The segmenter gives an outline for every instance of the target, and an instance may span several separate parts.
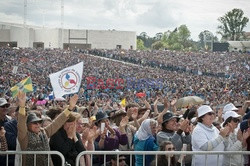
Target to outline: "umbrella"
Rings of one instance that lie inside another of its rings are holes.
[[[204,102],[205,101],[201,98],[197,96],[187,96],[182,98],[181,98],[177,100],[176,105],[177,108],[187,107],[187,106],[199,104],[203,104]]]
[[[145,93],[141,92],[140,92],[135,95],[139,98],[145,97],[147,95]]]
[[[36,103],[36,105],[44,105],[48,102],[45,100],[38,100]]]

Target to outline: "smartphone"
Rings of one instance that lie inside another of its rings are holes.
[[[105,123],[101,123],[101,134],[103,132],[105,127]]]

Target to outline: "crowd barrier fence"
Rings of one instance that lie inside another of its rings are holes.
[[[143,166],[145,165],[145,156],[148,155],[154,155],[156,160],[156,166],[157,166],[157,156],[160,155],[168,155],[169,159],[171,155],[192,155],[190,156],[197,155],[205,155],[205,160],[204,162],[206,166],[210,166],[211,165],[207,165],[207,156],[210,155],[217,155],[217,166],[219,165],[218,161],[219,155],[230,155],[230,162],[231,164],[231,159],[233,155],[241,155],[241,162],[243,166],[244,159],[243,155],[250,155],[250,151],[199,151],[193,152],[195,151],[84,151],[79,154],[78,155],[76,159],[76,166],[80,166],[80,160],[81,156],[86,155],[90,155],[91,159],[91,161],[93,161],[93,155],[103,155],[104,157],[104,161],[103,165],[106,166],[106,159],[107,155],[116,155],[119,160],[119,158],[120,155],[129,155],[130,157],[130,163],[126,163],[130,166],[132,166],[132,155],[143,155]],[[119,166],[119,161],[118,159],[117,162],[117,166]],[[181,166],[184,164],[182,160],[181,161]],[[170,166],[170,162],[169,161],[168,166]],[[92,162],[91,164],[91,166],[92,166]]]
[[[35,165],[33,166],[36,166],[36,155],[48,155],[48,158],[51,158],[50,155],[57,155],[61,158],[62,162],[62,166],[65,166],[65,159],[62,153],[61,153],[57,151],[0,151],[0,155],[6,155],[6,166],[8,166],[9,155],[34,155],[34,161]],[[4,164],[2,163],[0,163],[1,166],[4,166]],[[49,159],[48,161],[48,166],[49,166]],[[22,163],[22,161],[19,162]]]
[[[80,166],[80,160],[81,156],[86,155],[90,155],[91,159],[91,166],[92,166],[93,156],[94,155],[103,155],[104,157],[104,161],[103,165],[106,166],[106,159],[107,155],[116,155],[119,160],[119,156],[124,155],[130,156],[130,163],[126,163],[131,166],[133,165],[132,156],[135,155],[142,155],[143,157],[143,165],[145,165],[145,156],[148,155],[154,155],[156,160],[156,166],[157,166],[157,156],[160,155],[166,155],[170,158],[171,155],[179,155],[177,156],[185,155],[183,156],[192,155],[190,156],[197,155],[205,155],[205,160],[204,162],[206,166],[210,166],[208,165],[207,164],[207,156],[210,155],[217,155],[217,166],[219,165],[218,159],[220,154],[221,155],[230,155],[230,162],[233,155],[241,155],[241,165],[243,165],[245,155],[250,155],[250,151],[199,151],[193,152],[195,151],[84,151],[80,153],[79,153],[76,159],[76,166]],[[61,152],[55,151],[0,151],[0,155],[6,155],[7,157],[6,162],[6,166],[8,166],[8,156],[11,155],[21,155],[32,154],[36,156],[37,155],[44,154],[48,155],[49,158],[51,154],[52,155],[57,155],[61,158],[62,162],[62,166],[65,166],[65,159]],[[34,157],[34,163],[36,163],[36,157]],[[119,166],[119,161],[118,159],[117,161],[117,165]],[[182,160],[181,161],[181,165],[183,165],[184,164]],[[170,162],[167,164],[170,166]],[[0,164],[3,165],[3,163]],[[49,162],[48,165],[49,166]]]

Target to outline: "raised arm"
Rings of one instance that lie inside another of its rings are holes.
[[[26,99],[26,93],[25,93],[21,91],[19,91],[18,94],[18,103],[19,107],[18,118],[18,122],[17,126],[18,130],[18,140],[21,141],[24,139],[27,134],[27,127],[26,122],[27,118],[25,109]]]
[[[66,108],[63,112],[59,114],[55,120],[49,125],[45,127],[45,131],[46,131],[48,137],[51,137],[54,133],[58,131],[59,127],[60,129],[61,127],[66,121],[69,115],[74,109],[78,100],[78,95],[75,94],[75,95],[71,97],[69,101],[69,105],[68,108]]]

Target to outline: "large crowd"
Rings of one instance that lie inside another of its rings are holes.
[[[174,150],[179,151],[240,151],[249,150],[250,129],[248,127],[248,120],[250,116],[249,108],[250,104],[249,97],[250,90],[249,54],[235,53],[188,52],[162,51],[107,50],[75,50],[16,48],[0,48],[0,128],[1,150],[14,150],[43,151],[56,150],[63,154],[68,165],[75,165],[76,156],[83,150],[110,151],[116,150],[123,151],[170,151]],[[84,65],[81,88],[76,95],[67,95],[60,99],[49,97],[53,92],[50,82],[49,75],[69,66],[76,64],[83,61]],[[145,165],[189,165],[193,164],[200,165],[205,165],[203,156],[158,156],[157,160],[152,155],[146,155]],[[250,164],[247,156],[233,155],[232,157],[225,155],[215,156],[209,156],[207,166],[216,163],[220,165],[227,165],[231,164],[236,165]],[[31,77],[34,91],[27,94],[20,92],[17,98],[13,98],[10,89],[29,75]],[[20,161],[20,156],[9,155],[6,161],[6,155],[0,155],[1,164],[7,161],[9,165],[20,165],[21,161],[24,165],[34,165],[34,156],[25,154]],[[197,96],[204,100],[203,105],[190,105],[183,107],[176,106],[177,100],[185,96]],[[52,160],[44,155],[37,155],[36,165],[45,165],[49,163],[55,165],[61,165],[60,159],[52,155]],[[93,161],[89,155],[83,155],[79,163],[89,165],[92,160],[94,165],[103,165],[103,156],[94,155]],[[141,154],[131,158],[132,164],[138,166],[143,165],[143,160]],[[120,165],[129,165],[131,156],[119,155]],[[109,155],[107,159],[107,165],[117,165],[117,156]],[[121,80],[115,83],[123,86],[109,88],[107,80]],[[145,96],[136,95],[140,93]],[[126,101],[125,105],[121,101]]]

